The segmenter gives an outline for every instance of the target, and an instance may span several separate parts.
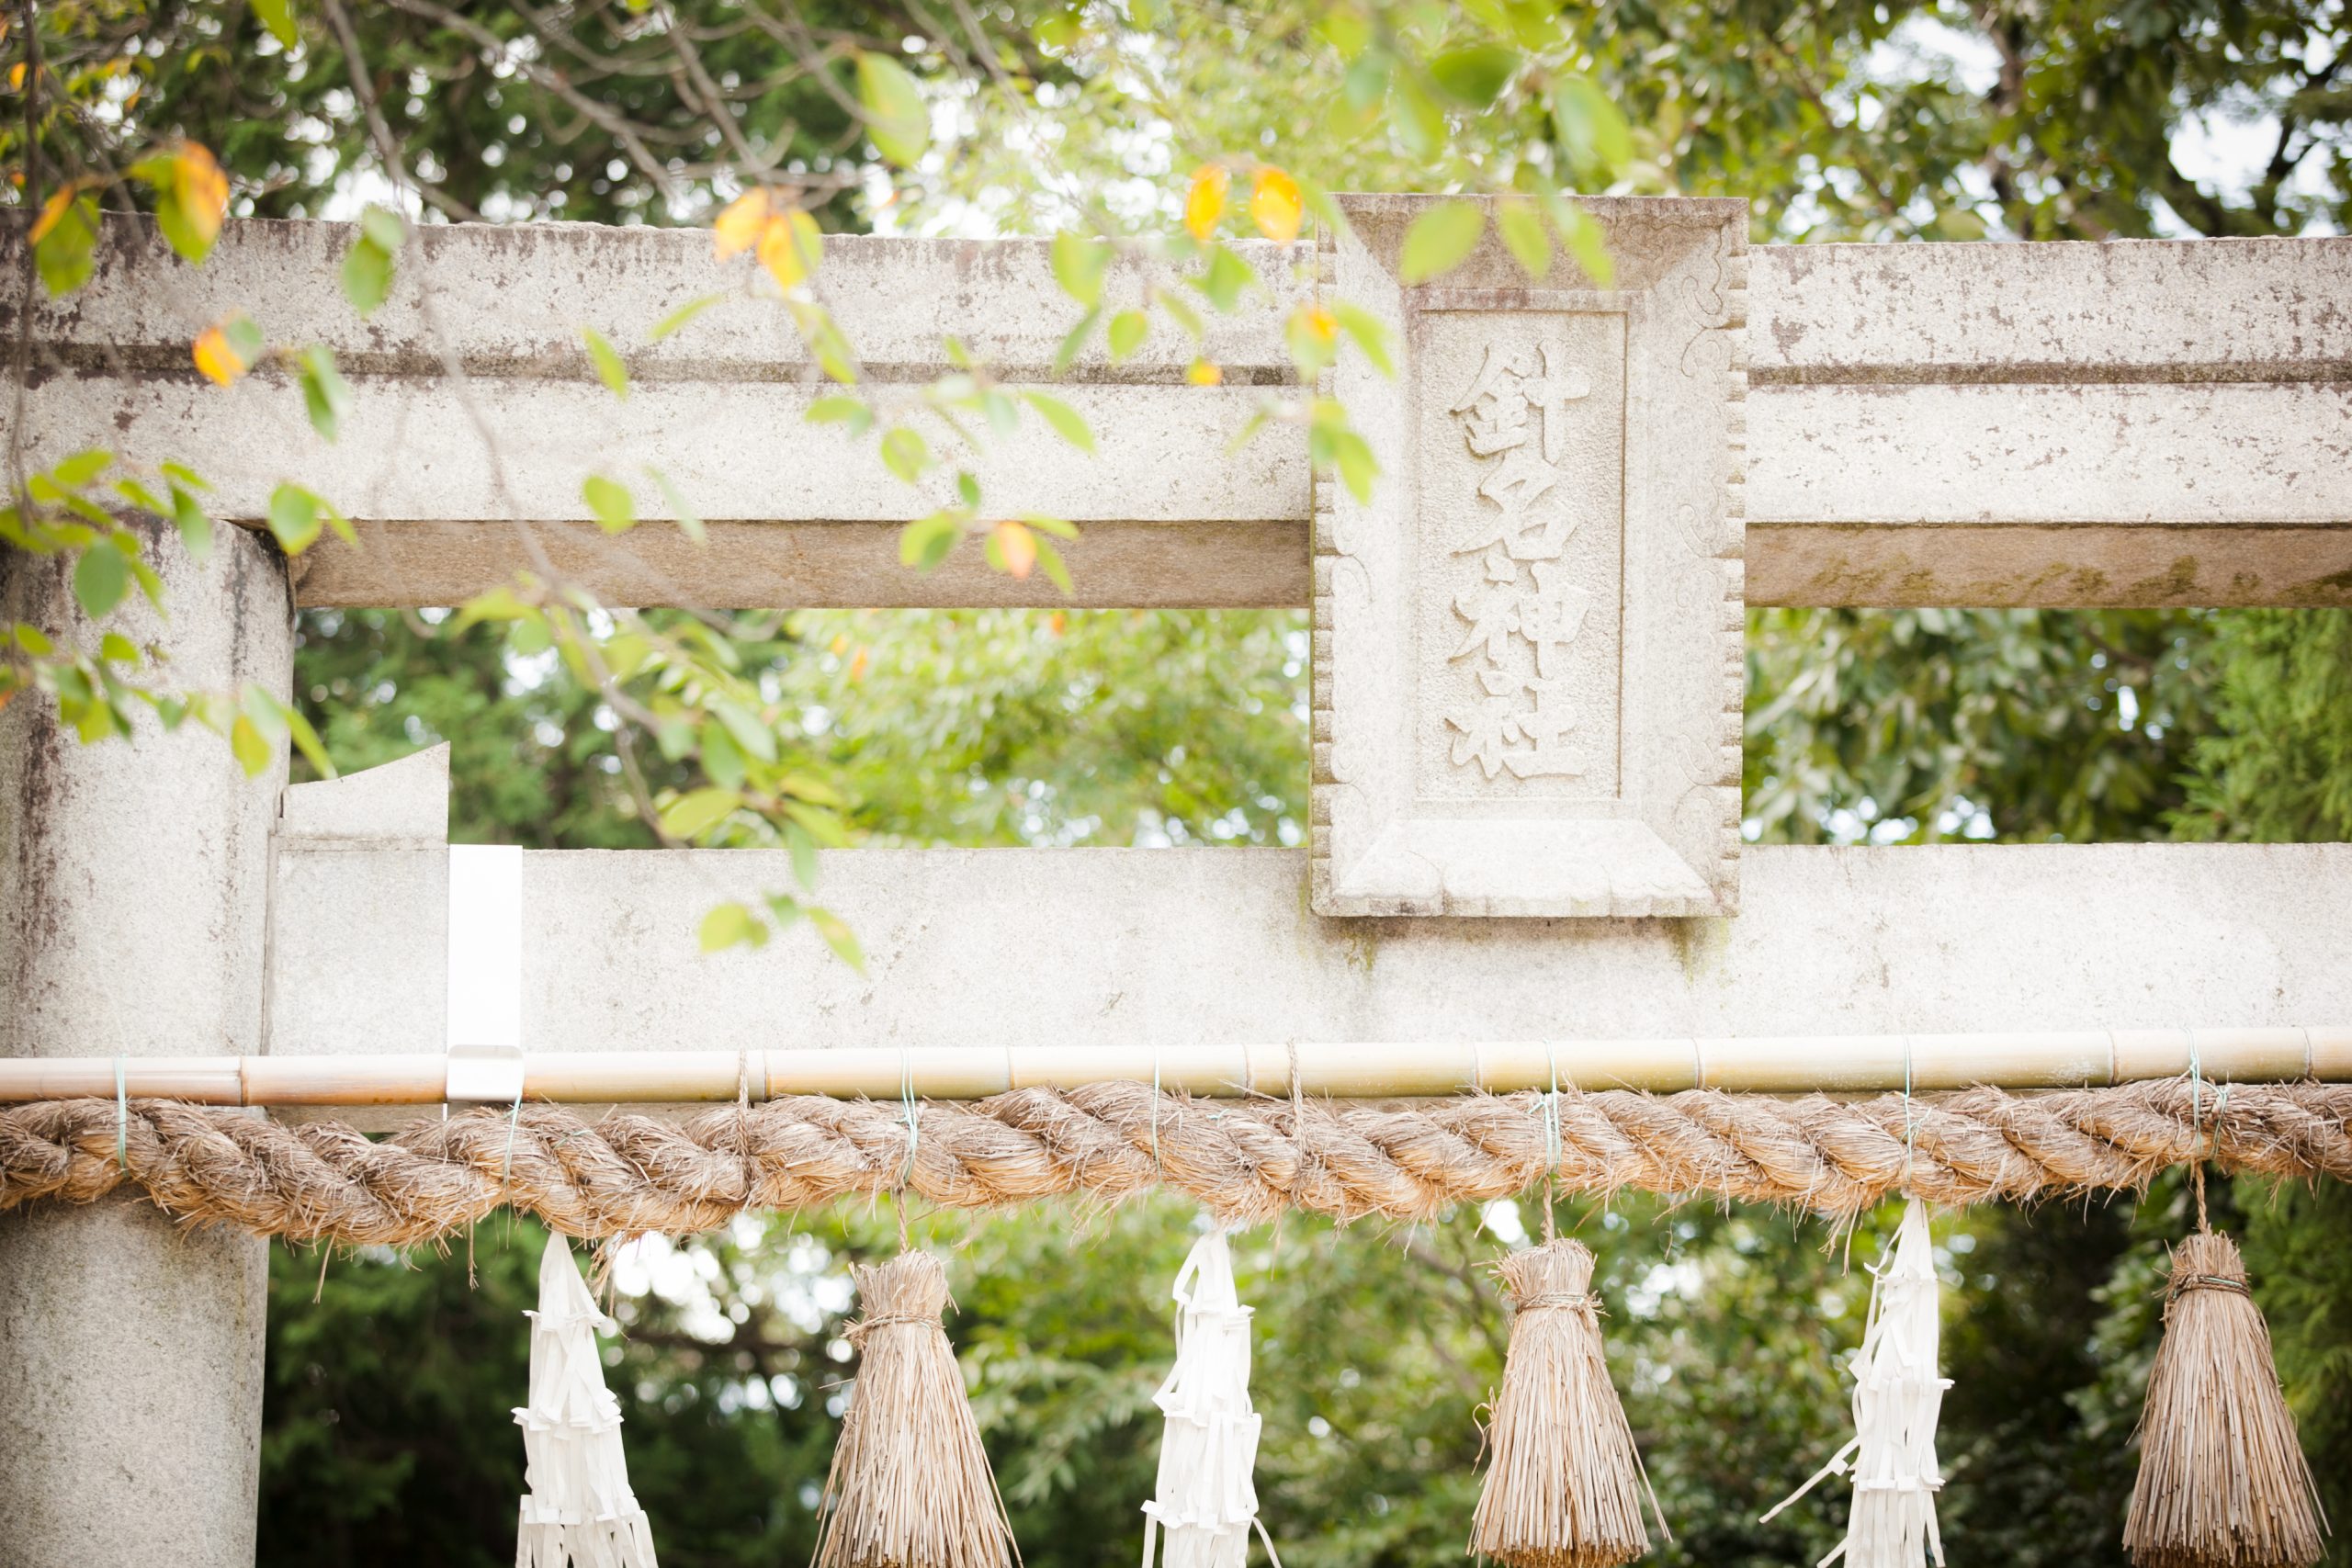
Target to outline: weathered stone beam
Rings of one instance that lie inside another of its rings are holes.
[[[2352,601],[2352,241],[2330,240],[2072,244],[1770,247],[1757,253],[1751,285],[1747,599],[1753,604],[2105,605],[2262,604],[2337,605]]]
[[[1306,852],[1272,850],[852,851],[824,856],[820,897],[852,924],[870,956],[861,977],[802,932],[755,950],[701,955],[696,930],[713,902],[789,887],[793,874],[781,852],[535,852],[524,856],[524,1044],[544,1050],[737,1050],[755,1047],[1558,1040],[1567,1061],[1578,1038],[2298,1026],[2352,1017],[2352,968],[2341,959],[2352,916],[2352,846],[2131,845],[1755,849],[1745,857],[1740,916],[1687,920],[1322,919],[1306,910]],[[439,991],[422,948],[396,981],[377,968],[283,960],[274,967],[273,1052],[437,1051],[437,1021],[401,998]],[[334,931],[331,910],[368,909],[393,919],[433,848],[313,851],[281,843],[277,930]],[[335,1022],[406,1017],[406,1031]]]
[[[1127,521],[1087,522],[1079,539],[1059,546],[1073,575],[1075,593],[1066,600],[1042,571],[1018,581],[988,569],[978,549],[963,548],[928,576],[911,572],[899,559],[899,524],[713,521],[701,545],[669,527],[641,527],[616,540],[582,521],[488,528],[479,521],[359,524],[363,547],[355,551],[330,538],[295,562],[297,592],[304,606],[379,606],[390,604],[454,604],[540,566],[540,555],[573,580],[592,582],[605,603],[638,605],[697,604],[722,599],[744,605],[878,608],[1027,606],[1213,608],[1304,605],[1309,597],[1309,525],[1303,520],[1193,522],[1181,525]]]
[[[707,230],[569,224],[423,225],[385,303],[364,320],[344,299],[337,278],[356,225],[318,221],[232,220],[202,266],[183,265],[141,222],[109,218],[91,284],[62,302],[37,293],[33,333],[55,361],[106,372],[189,369],[188,341],[207,325],[242,310],[277,344],[327,345],[348,372],[438,376],[451,354],[474,376],[594,380],[580,335],[583,326],[606,333],[640,380],[814,381],[819,373],[771,286],[747,255],[718,263]],[[1045,374],[1079,310],[1052,277],[1047,243],[830,236],[824,247],[820,290],[872,378],[886,381],[929,378],[947,364],[944,340],[953,333],[976,359],[1009,376]],[[1290,358],[1280,339],[1282,313],[1308,289],[1309,245],[1239,244],[1261,281],[1251,307],[1228,318],[1204,311],[1208,335],[1199,346],[1164,320],[1132,358],[1111,367],[1099,333],[1069,378],[1174,383],[1197,352],[1225,367],[1227,381],[1288,380]],[[1175,281],[1126,258],[1114,264],[1104,285],[1107,310],[1139,305],[1148,284]],[[712,294],[724,299],[657,344],[646,341],[650,329],[684,305]],[[0,281],[0,328],[16,331],[17,273]],[[15,262],[22,218],[0,218],[0,252]]]
[[[890,480],[865,447],[798,420],[814,367],[746,263],[720,265],[702,232],[573,226],[428,227],[393,299],[364,322],[341,301],[334,279],[347,225],[233,223],[204,268],[185,267],[129,223],[112,226],[91,288],[32,315],[45,374],[28,434],[39,457],[92,445],[192,458],[222,477],[221,512],[254,522],[278,478],[301,478],[361,519],[364,549],[322,544],[298,589],[305,604],[440,603],[509,578],[537,528],[591,586],[616,602],[844,604],[1041,603],[1045,590],[972,570],[898,578],[884,527],[937,500]],[[2352,604],[2352,240],[1758,248],[1750,254],[1747,596],[1751,604]],[[1289,378],[1280,324],[1314,270],[1305,247],[1247,247],[1265,288],[1239,315],[1213,319],[1204,352],[1226,369],[1222,389],[1182,386],[1192,343],[1167,328],[1117,367],[1096,346],[1071,367],[1066,395],[1097,423],[1103,456],[1085,460],[1032,419],[982,465],[991,509],[1046,511],[1110,525],[1075,558],[1081,604],[1304,604],[1309,597],[1305,439],[1295,425],[1273,425],[1235,456],[1225,449],[1264,392]],[[828,298],[883,391],[940,372],[948,332],[1011,378],[1043,377],[1075,311],[1053,283],[1042,243],[836,238],[821,270]],[[226,394],[196,380],[186,345],[202,327],[242,307],[278,342],[335,347],[361,399],[336,449],[309,434],[293,388],[267,373]],[[587,550],[580,479],[599,467],[635,482],[647,516],[669,514],[640,465],[667,471],[703,516],[729,524],[697,551],[642,532],[606,550]],[[627,405],[597,389],[578,333],[587,324],[615,337],[639,382]],[[440,377],[446,350],[468,367],[499,456]],[[643,334],[678,304],[716,290],[730,297],[658,345]],[[1145,269],[1122,262],[1109,285],[1114,306],[1141,299]],[[0,265],[0,325],[14,330],[17,268]]]

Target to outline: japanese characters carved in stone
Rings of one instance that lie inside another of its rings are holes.
[[[1395,252],[1420,198],[1352,198],[1330,288],[1387,318],[1405,350],[1394,381],[1350,361],[1337,372],[1340,395],[1374,443],[1385,473],[1368,505],[1329,485],[1317,497],[1314,907],[1324,914],[1665,915],[1730,913],[1736,900],[1740,603],[1738,461],[1745,247],[1739,202],[1595,199],[1616,260],[1614,287],[1534,285],[1493,244],[1436,286],[1407,288],[1395,280]]]

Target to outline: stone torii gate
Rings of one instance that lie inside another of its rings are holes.
[[[1647,1087],[1740,1083],[1723,1036],[1812,1039],[1826,1087],[1900,1083],[1916,1037],[2099,1032],[2106,1043],[2047,1080],[2098,1082],[2187,1071],[2194,1025],[2272,1030],[2277,1074],[2352,1075],[2352,848],[2146,845],[1740,849],[1737,833],[1741,605],[2352,605],[2352,240],[1757,248],[1734,201],[1594,200],[1620,261],[1615,288],[1528,287],[1495,245],[1434,287],[1399,287],[1394,248],[1418,197],[1350,198],[1354,235],[1334,248],[1243,246],[1275,307],[1209,323],[1224,386],[1187,387],[1174,345],[1077,363],[1059,389],[1097,431],[1099,458],[1040,434],[995,450],[981,468],[991,496],[1080,524],[1069,558],[1083,606],[1313,606],[1314,775],[1310,850],[861,851],[827,857],[825,893],[872,955],[864,977],[794,944],[699,955],[701,910],[791,880],[775,852],[523,854],[522,1043],[571,1050],[1368,1043],[1430,1046],[1485,1041],[1648,1039]],[[411,285],[363,323],[333,288],[348,225],[246,222],[192,270],[136,225],[109,230],[95,284],[68,301],[0,299],[58,370],[31,393],[22,435],[35,462],[86,446],[201,455],[217,515],[254,524],[278,479],[296,474],[359,519],[358,548],[326,540],[290,568],[261,534],[232,530],[206,570],[161,546],[177,680],[290,689],[294,607],[447,605],[509,580],[537,547],[609,603],[710,606],[1016,604],[1059,601],[958,557],[931,577],[898,566],[895,531],[944,497],[899,484],[838,427],[805,424],[814,368],[780,314],[717,310],[631,357],[635,395],[616,405],[578,352],[578,327],[636,330],[720,284],[703,233],[640,229],[426,227],[418,238],[434,320]],[[218,739],[192,731],[85,749],[29,699],[0,711],[0,1055],[376,1055],[442,1048],[449,912],[446,756],[435,751],[325,784],[245,780]],[[12,1564],[249,1563],[254,1549],[266,1244],[241,1235],[182,1233],[143,1201],[0,1215],[0,1408],[25,1440],[0,1449],[0,1504]],[[1010,379],[1044,379],[1067,319],[1043,243],[839,239],[827,243],[827,296],[877,379],[929,379],[950,331]],[[1263,388],[1288,380],[1282,308],[1321,288],[1384,314],[1401,346],[1395,382],[1343,361],[1339,387],[1388,470],[1368,506],[1312,473],[1303,429],[1276,424],[1228,457]],[[189,338],[235,307],[265,310],[274,338],[331,346],[356,398],[339,446],[313,436],[290,389],[254,379],[224,395],[187,370]],[[658,526],[606,540],[581,501],[579,476],[614,460],[660,466],[709,520],[705,547]],[[0,617],[70,624],[71,592],[42,562],[1,562]],[[445,374],[447,349],[499,438],[487,449]],[[1926,1055],[1936,1088],[2003,1070]],[[994,932],[1017,920],[1032,943],[1024,968],[1002,964]]]

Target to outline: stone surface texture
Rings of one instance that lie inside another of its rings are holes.
[[[77,1211],[46,1204],[0,1216],[0,1404],[14,1436],[0,1447],[0,1561],[14,1568],[72,1568],[150,1562],[242,1568],[254,1559],[267,1244],[247,1236],[186,1235],[146,1203],[122,1201]],[[145,725],[134,739],[85,745],[59,726],[47,700],[28,696],[0,710],[0,1052],[16,1055],[180,1055],[262,1050],[270,837],[283,771],[246,779],[221,738],[191,724],[172,736]],[[148,540],[167,588],[172,682],[187,689],[226,689],[252,680],[286,697],[291,668],[290,592],[274,546],[230,529],[208,566],[192,566],[169,533]],[[57,562],[0,555],[0,618],[81,629]],[[142,640],[164,630],[135,613],[128,629]]]
[[[2352,1017],[2352,966],[2342,963],[2343,933],[2352,928],[2352,846],[2114,846],[1775,847],[1748,850],[1738,917],[1679,919],[1369,919],[1314,916],[1304,900],[1305,852],[1269,849],[853,851],[823,857],[819,896],[854,928],[870,958],[862,977],[803,936],[707,956],[697,950],[699,919],[714,901],[787,889],[793,874],[782,852],[526,852],[523,1043],[527,1050],[736,1050],[790,1046],[969,1046],[1556,1040],[1566,1063],[1579,1039],[2322,1026]],[[333,991],[334,1010],[353,1018],[397,1005],[394,985],[437,992],[439,964],[400,980],[334,968],[277,981]],[[300,896],[320,901],[386,896],[377,867],[392,851],[341,854]],[[368,1050],[438,1051],[437,1024],[419,1020],[402,1041],[369,1035]],[[1018,962],[1008,962],[1002,931],[1024,932]],[[345,1049],[326,1035],[301,1049]]]
[[[1736,909],[1741,689],[1740,517],[1746,204],[1634,197],[1585,204],[1608,231],[1618,268],[1613,288],[1533,287],[1494,237],[1439,287],[1402,285],[1397,263],[1404,234],[1429,197],[1344,197],[1352,231],[1338,240],[1330,292],[1379,315],[1400,347],[1394,378],[1352,351],[1342,355],[1334,385],[1385,473],[1368,502],[1329,477],[1317,483],[1312,908],[1328,916],[1689,916]]]
[[[695,231],[571,225],[431,226],[387,305],[362,321],[334,283],[348,225],[232,221],[204,268],[181,265],[133,220],[110,220],[95,282],[67,304],[39,301],[33,321],[46,374],[36,451],[118,444],[127,418],[143,447],[202,453],[228,479],[229,514],[251,523],[288,454],[359,523],[363,550],[329,538],[303,558],[297,595],[317,604],[448,604],[528,566],[526,528],[610,602],[719,605],[1050,603],[1043,579],[1020,583],[959,560],[926,578],[897,567],[893,521],[930,502],[796,416],[814,368],[746,258],[722,265]],[[1751,604],[2352,604],[2352,239],[1764,247],[1749,256],[1754,364],[1746,598]],[[1103,424],[1102,460],[1084,459],[1032,418],[992,450],[1001,501],[1096,523],[1070,555],[1085,605],[1306,605],[1311,597],[1305,429],[1276,422],[1228,459],[1223,448],[1261,393],[1290,379],[1281,323],[1314,286],[1308,247],[1247,244],[1263,290],[1233,317],[1210,313],[1203,353],[1225,370],[1222,389],[1182,387],[1191,340],[1163,325],[1130,360],[1109,365],[1099,333],[1068,370]],[[946,330],[1012,381],[1044,378],[1077,310],[1054,284],[1045,244],[840,237],[827,242],[825,292],[886,400],[943,370]],[[340,446],[322,449],[302,424],[298,392],[268,370],[225,394],[188,376],[188,340],[237,308],[262,310],[274,338],[334,347],[360,400]],[[663,467],[716,529],[699,548],[661,526],[605,541],[587,521],[578,481],[600,464],[631,484],[647,516],[669,513],[643,463]],[[436,378],[445,347],[466,364],[503,436],[497,461]],[[578,337],[583,322],[611,334],[638,378],[630,406],[602,394]],[[677,306],[715,291],[727,299],[658,344],[646,330]],[[1106,285],[1113,302],[1141,299],[1147,271],[1123,259]],[[231,415],[270,429],[268,440],[216,444]],[[429,331],[421,304],[430,284],[443,335]]]
[[[1748,600],[1760,604],[2103,605],[2352,603],[2352,240],[2121,242],[2096,244],[1766,247],[1754,271]]]

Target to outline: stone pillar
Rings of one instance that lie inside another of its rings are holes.
[[[119,1196],[85,1208],[43,1203],[0,1215],[0,1560],[14,1568],[119,1568],[165,1562],[194,1568],[248,1568],[254,1555],[268,1244],[239,1234],[183,1232],[142,1200]],[[0,1055],[111,1056],[262,1051],[269,844],[285,765],[247,779],[222,738],[192,723],[168,737],[149,717],[134,739],[82,744],[43,696],[25,693],[0,710]],[[254,681],[285,698],[291,682],[291,594],[285,563],[268,542],[225,525],[207,565],[191,563],[168,528],[147,538],[166,585],[167,626],[138,606],[111,623],[141,641],[159,637],[172,658],[165,680],[178,690],[229,689]],[[0,621],[83,629],[60,563],[0,552]]]

